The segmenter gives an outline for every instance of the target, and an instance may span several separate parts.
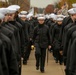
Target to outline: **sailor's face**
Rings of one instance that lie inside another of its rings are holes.
[[[76,14],[73,15],[73,16],[76,21]]]
[[[40,19],[39,21],[38,19],[39,24],[43,24],[44,23],[44,19]]]
[[[59,26],[60,25],[62,24],[62,21],[59,21],[57,22]]]
[[[26,19],[26,17],[21,17],[21,20],[25,21]]]
[[[30,19],[31,21],[32,17],[30,17]]]
[[[10,21],[14,20],[15,14],[14,13],[12,14],[8,14],[9,20]]]
[[[8,13],[7,15],[6,13],[4,20],[6,23],[8,21],[9,17]]]

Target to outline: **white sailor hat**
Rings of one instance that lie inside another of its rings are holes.
[[[47,19],[49,19],[50,18],[48,14],[46,14],[45,17]]]
[[[63,18],[57,18],[56,22],[57,21],[63,21]]]
[[[0,13],[0,18],[1,20],[5,17],[4,14]]]
[[[11,6],[7,6],[9,7],[7,8],[16,9],[17,12],[20,8],[20,6],[18,5],[9,5]]]
[[[55,15],[56,14],[52,13],[48,16],[53,19],[53,18]]]
[[[76,8],[73,8],[74,12],[76,12]]]
[[[39,17],[36,19],[41,20],[45,20],[45,17]]]
[[[53,20],[56,20],[57,19],[57,15],[54,15],[53,18]]]
[[[38,14],[38,17],[44,17],[46,15],[42,14]]]
[[[54,20],[58,19],[57,18],[57,15],[53,13],[52,13],[48,16]]]
[[[7,7],[8,13],[11,14],[16,12],[16,10],[17,9],[13,8],[9,7],[11,8]]]
[[[65,16],[61,14],[62,15],[57,15],[57,18],[64,18]]]
[[[74,3],[72,4],[73,8],[76,8],[76,3]]]
[[[71,14],[76,14],[76,11],[75,13],[74,8],[72,8],[68,10],[68,13]]]
[[[20,14],[25,15],[27,14],[27,11],[21,11]]]
[[[0,13],[4,14],[4,15],[8,13],[8,9],[6,8],[0,8]]]
[[[18,15],[21,19],[21,17],[25,17],[26,18],[28,16],[19,14]]]

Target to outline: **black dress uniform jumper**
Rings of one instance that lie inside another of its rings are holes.
[[[23,64],[26,65],[27,63],[27,59],[28,61],[31,51],[31,47],[30,34],[30,24],[27,20],[23,23],[25,24],[25,28],[24,32],[26,37],[25,38],[25,49],[24,56],[23,59],[24,57]]]
[[[71,38],[69,42],[68,53],[67,51],[67,56],[66,69],[66,75],[76,75],[76,68],[75,63],[76,65],[76,58],[75,60],[76,54],[76,31],[74,31],[71,36]]]
[[[3,75],[7,74],[8,75],[18,75],[19,71],[18,73],[18,65],[16,57],[15,52],[12,46],[10,39],[2,33],[0,33],[0,39],[2,40],[4,48],[2,58],[3,59],[2,64],[3,64],[2,67],[3,71]]]
[[[60,61],[59,62],[61,65],[63,58],[61,57],[63,57],[60,53],[61,49],[60,45],[61,45],[59,41],[60,29],[61,31],[62,25],[59,25],[56,23],[52,31],[52,37],[53,49],[54,47],[53,53],[56,59],[56,62]]]
[[[39,67],[40,65],[40,70],[43,71],[44,71],[45,64],[46,50],[47,46],[48,48],[48,44],[49,46],[51,42],[50,41],[49,29],[48,26],[47,26],[44,24],[40,25],[40,24],[36,26],[34,30],[33,41],[34,39],[34,44],[36,48],[35,54],[36,60],[36,67]]]
[[[63,31],[65,26],[70,25],[68,24],[73,23],[73,21],[71,17],[65,17],[62,23],[62,27],[59,38],[59,41],[62,43]]]
[[[72,52],[76,50],[75,49],[76,43],[75,45],[76,39],[76,29],[75,29],[70,36],[72,38],[69,39],[69,43],[67,52],[67,56],[66,67],[66,75],[73,75],[74,74],[75,70],[75,68],[72,68],[76,66],[72,63],[76,63],[75,62],[73,59],[75,59],[75,53],[74,55],[75,51],[72,55]],[[69,74],[72,73],[73,73],[73,74]],[[73,29],[72,28],[72,30],[73,30]],[[72,60],[71,58],[72,57]]]
[[[69,43],[69,41],[71,37],[70,36],[73,32],[74,31],[76,30],[76,27],[74,23],[72,23],[68,24],[68,25],[64,27],[63,34],[62,44],[63,48],[63,55],[64,61],[64,65],[66,65],[67,56],[67,52]]]
[[[3,61],[5,62],[2,61],[6,59],[5,58],[3,59],[4,54],[4,50],[3,45],[1,39],[0,40],[0,75],[4,75],[3,72],[4,74],[2,62],[5,63],[7,62]],[[6,69],[7,73],[8,75],[8,71]]]

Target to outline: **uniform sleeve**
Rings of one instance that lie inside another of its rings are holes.
[[[75,67],[76,63],[76,39],[75,39],[72,44],[71,46],[70,53],[70,57],[68,59],[70,58],[70,62],[69,60],[70,66],[69,64],[70,71],[70,75],[76,75],[76,65]]]
[[[10,50],[9,54],[10,52],[9,58],[10,56],[9,63],[9,69],[10,75],[18,75],[19,71],[18,70],[18,64],[15,53],[13,50],[12,46],[10,44]]]
[[[30,38],[33,38],[34,30],[34,25],[32,23],[30,26]]]
[[[59,41],[62,42],[63,31],[65,26],[66,19],[65,17],[62,23],[62,26],[59,37]]]
[[[48,35],[47,33],[48,37],[49,42],[48,40],[49,45],[53,44],[52,43],[52,36],[50,35],[50,31],[48,27]]]
[[[26,24],[26,29],[25,30],[26,34],[26,38],[29,42],[29,33],[30,25],[28,24]]]
[[[33,44],[35,41],[35,39],[37,35],[37,27],[34,28],[33,39]]]
[[[53,45],[55,34],[55,27],[53,27],[52,32],[52,43]]]

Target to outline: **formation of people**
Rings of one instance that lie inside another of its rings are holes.
[[[29,14],[27,11],[20,11],[19,13],[20,6],[18,5],[11,5],[5,8],[0,8],[0,75],[21,75],[22,66],[21,62],[21,58],[23,58],[23,65],[27,65],[31,51],[31,46],[34,45],[35,49],[36,68],[36,70],[40,70],[43,74],[45,71],[45,64],[46,54],[46,50],[53,53],[53,55],[55,62],[60,64],[61,66],[64,62],[65,70],[65,75],[76,75],[76,58],[75,60],[76,54],[76,35],[76,3],[72,4],[73,7],[67,11],[68,15],[68,16],[63,15],[62,13],[58,14],[57,13],[45,14],[38,14],[34,15],[34,14],[30,12]]]

